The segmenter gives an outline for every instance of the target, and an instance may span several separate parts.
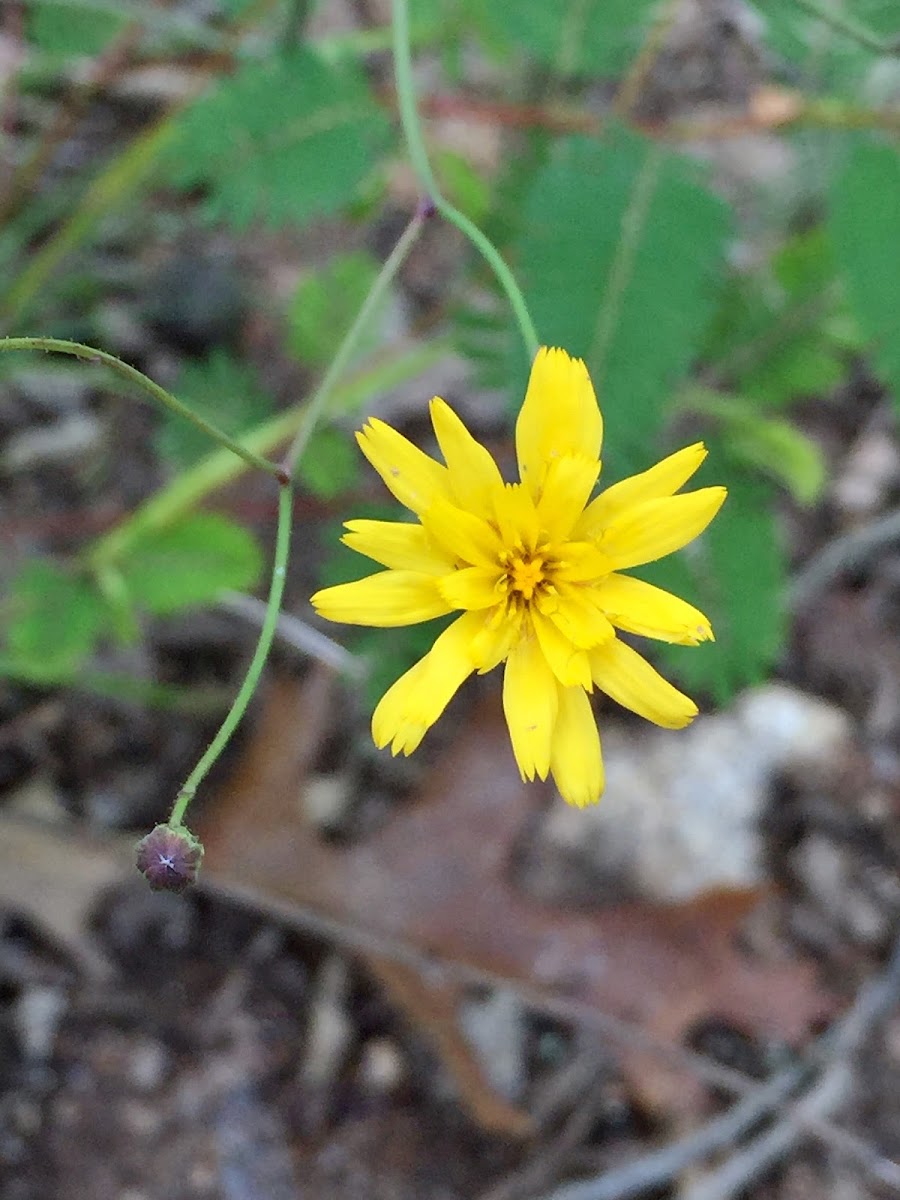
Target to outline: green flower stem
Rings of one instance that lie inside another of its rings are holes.
[[[183,825],[185,813],[203,779],[224,749],[241,719],[256,689],[275,634],[284,589],[289,552],[293,511],[293,490],[287,482],[280,487],[275,553],[266,611],[257,645],[249,668],[239,691],[215,737],[188,777],[179,792],[168,822],[170,828],[176,829]]]
[[[428,214],[421,205],[403,232],[373,283],[352,324],[340,344],[318,387],[307,405],[303,420],[281,465],[287,475],[291,476],[330,397],[337,381],[348,365],[357,347],[361,335],[420,234]]]
[[[893,55],[900,55],[900,38],[887,39],[880,37],[848,15],[815,0],[793,0],[796,5],[834,30],[854,40],[866,48],[878,54]]]
[[[431,167],[424,141],[416,103],[412,69],[408,0],[393,0],[392,17],[395,82],[402,125],[412,163],[421,182],[428,191],[436,209],[472,243],[490,266],[506,294],[515,316],[528,354],[533,359],[540,343],[524,297],[511,271],[496,248],[483,232],[443,196]]]
[[[147,534],[165,528],[192,510],[209,495],[234,481],[247,469],[246,463],[226,450],[217,450],[177,477],[147,500],[119,524],[97,539],[85,554],[86,563],[98,573],[119,561]],[[354,411],[372,394],[388,390],[420,374],[446,354],[449,347],[447,339],[436,339],[423,345],[415,345],[395,355],[383,357],[335,389],[332,395],[331,411]],[[308,403],[304,402],[272,418],[248,433],[242,439],[244,446],[258,454],[270,454],[289,441],[307,421]]]
[[[80,343],[45,337],[0,337],[0,351],[23,351],[28,350],[58,353],[75,357],[85,361],[106,365],[126,381],[135,385],[147,393],[162,406],[189,421],[208,436],[249,464],[273,476],[280,482],[284,482],[283,472],[277,465],[249,450],[195,413],[185,404],[141,372],[110,353]]]
[[[140,186],[155,168],[160,155],[174,139],[178,126],[175,118],[178,110],[161,118],[155,125],[137,136],[122,153],[114,158],[88,186],[83,196],[68,218],[30,259],[20,274],[9,281],[0,300],[0,320],[11,323],[20,322],[27,318],[29,308],[34,298],[65,257],[84,242],[97,222],[120,204]]]

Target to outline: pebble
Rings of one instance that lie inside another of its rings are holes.
[[[33,1061],[44,1061],[49,1058],[53,1048],[60,1019],[66,1007],[66,997],[62,990],[54,987],[34,986],[23,991],[15,1004],[15,1020],[25,1057]]]
[[[852,735],[850,718],[837,707],[785,685],[774,683],[743,693],[727,711],[697,718],[687,730],[669,731],[647,726],[642,729],[601,721],[607,788],[598,807],[578,811],[559,801],[550,808],[541,830],[531,876],[539,869],[545,878],[528,880],[545,897],[559,900],[574,892],[581,899],[621,899],[638,896],[666,902],[686,901],[716,887],[744,888],[758,885],[766,877],[760,820],[769,799],[770,784],[775,773],[813,773],[820,778],[834,772],[850,748]]]
[[[521,1000],[512,989],[498,988],[482,999],[468,1000],[460,1006],[461,1024],[468,1038],[475,1046],[491,1083],[497,1091],[507,1099],[514,1101],[521,1097],[526,1084],[526,1063],[524,1011]]]

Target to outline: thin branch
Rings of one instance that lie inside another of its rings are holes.
[[[875,1024],[889,1013],[900,997],[900,940],[898,940],[884,972],[861,988],[854,1003],[832,1034],[825,1035],[822,1041],[827,1041],[829,1062],[818,1078],[798,1102],[780,1113],[774,1125],[742,1150],[732,1155],[720,1168],[684,1193],[684,1200],[727,1200],[740,1193],[760,1175],[780,1160],[813,1130],[809,1127],[832,1114],[849,1098],[853,1084],[852,1057]]]
[[[885,546],[900,541],[900,510],[896,510],[879,519],[832,540],[796,574],[788,590],[787,603],[789,610],[795,613],[806,608],[843,572],[863,565]]]
[[[286,613],[281,613],[276,624],[276,635],[282,642],[332,669],[357,678],[365,674],[365,664],[361,659],[323,633],[294,616]],[[266,604],[256,597],[232,591],[226,591],[220,595],[218,602],[220,606],[258,626],[262,624],[266,611]]]
[[[804,1063],[794,1065],[748,1092],[732,1109],[695,1132],[633,1162],[595,1178],[567,1185],[555,1191],[545,1200],[624,1200],[672,1182],[690,1167],[719,1151],[729,1149],[773,1108],[779,1113],[775,1124],[743,1150],[733,1153],[721,1168],[683,1193],[683,1200],[727,1200],[745,1189],[757,1176],[791,1150],[804,1136],[813,1135],[833,1144],[842,1133],[825,1120],[848,1097],[852,1084],[851,1057],[874,1025],[896,1004],[900,990],[900,939],[882,975],[862,987],[846,1016],[818,1040]],[[815,1061],[825,1062],[825,1068],[800,1100],[787,1109],[783,1105]],[[881,1168],[886,1160],[870,1153],[866,1160]]]
[[[670,1183],[693,1165],[734,1144],[752,1128],[773,1107],[784,1102],[801,1080],[804,1070],[802,1066],[792,1066],[750,1092],[723,1115],[687,1136],[599,1177],[566,1185],[550,1194],[545,1200],[627,1200],[644,1192]]]

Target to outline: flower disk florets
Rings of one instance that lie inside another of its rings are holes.
[[[319,591],[311,600],[321,614],[333,620],[382,627],[406,625],[457,611],[462,614],[437,638],[430,652],[388,690],[373,714],[373,740],[397,753],[411,754],[465,679],[505,662],[503,701],[514,753],[524,779],[552,775],[564,799],[579,806],[597,801],[604,787],[600,741],[588,694],[596,687],[649,720],[669,728],[682,728],[696,715],[697,707],[617,635],[621,631],[692,645],[713,637],[707,618],[689,603],[621,572],[679,549],[703,531],[724,501],[723,487],[676,494],[704,460],[706,450],[699,442],[590,499],[601,469],[602,419],[585,365],[560,350],[543,348],[536,357],[515,432],[520,483],[505,484],[493,459],[440,398],[432,400],[431,415],[444,465],[431,458],[386,424],[373,418],[358,436],[360,447],[395,497],[416,515],[418,522],[348,521],[344,542],[387,569],[360,581]]]

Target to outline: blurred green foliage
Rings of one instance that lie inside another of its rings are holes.
[[[225,350],[214,350],[206,360],[186,362],[175,383],[173,390],[197,415],[214,423],[228,434],[237,437],[266,420],[274,410],[274,400],[263,389],[254,371]],[[209,439],[202,431],[166,410],[162,415],[156,439],[156,447],[161,457],[176,468],[184,468],[194,463],[210,450]]]
[[[700,482],[727,483],[730,500],[699,547],[646,573],[709,610],[718,645],[665,651],[686,684],[722,697],[771,671],[783,649],[785,564],[779,508],[814,504],[827,484],[826,463],[794,418],[798,401],[829,397],[865,362],[900,404],[900,163],[896,150],[896,60],[878,53],[879,44],[898,35],[897,7],[886,0],[857,0],[845,23],[816,15],[814,2],[753,0],[760,80],[799,97],[799,117],[764,130],[785,152],[782,183],[757,182],[738,197],[688,150],[690,130],[670,134],[625,113],[611,118],[608,102],[668,17],[658,0],[520,0],[507,6],[471,0],[419,0],[411,14],[423,92],[456,98],[446,111],[466,120],[468,100],[478,95],[477,127],[495,112],[492,172],[435,121],[429,146],[437,176],[449,196],[496,240],[524,289],[541,340],[585,357],[598,389],[606,421],[605,482],[643,468],[691,434],[705,437],[712,450]],[[215,45],[209,84],[156,112],[111,157],[85,161],[48,193],[35,177],[21,195],[0,186],[0,260],[9,287],[0,312],[21,313],[47,331],[89,323],[99,287],[74,287],[77,256],[131,207],[152,233],[158,203],[249,241],[274,229],[295,237],[323,218],[369,223],[386,200],[403,151],[389,88],[375,88],[385,65],[386,31],[353,31],[310,40],[300,19],[317,6],[220,0],[201,15],[153,6],[26,0],[26,34],[44,73],[24,71],[20,83],[64,117],[77,64],[108,49],[131,21],[148,56],[166,52],[177,66]],[[195,513],[138,540],[97,582],[82,567],[42,560],[19,573],[4,609],[7,652],[23,671],[65,674],[90,654],[111,615],[121,633],[134,628],[134,608],[160,614],[212,600],[220,589],[254,587],[263,564],[257,544],[238,524],[210,513]],[[505,301],[473,253],[465,251],[447,272],[435,320],[469,362],[473,387],[496,389],[509,417],[520,403],[525,380],[522,353]],[[285,359],[313,373],[326,368],[375,277],[379,262],[370,252],[337,247],[329,262],[305,273],[277,316]],[[247,434],[273,415],[275,401],[233,350],[186,363],[175,392],[232,433]],[[336,510],[361,480],[355,446],[343,428],[328,428],[312,439],[303,468],[303,485]],[[176,475],[205,453],[196,431],[166,420],[157,427],[157,453]],[[375,674],[393,671],[432,636],[419,630],[409,640],[374,639]],[[376,319],[363,354],[376,359],[386,322]],[[41,154],[40,126],[28,149]]]
[[[304,223],[347,207],[367,174],[375,168],[388,131],[388,122],[375,102],[362,71],[350,63],[331,64],[306,48],[243,65],[234,75],[223,79],[180,117],[169,168],[173,182],[183,188],[206,186],[205,211],[211,220],[223,219],[239,230],[257,221],[270,227]]]

